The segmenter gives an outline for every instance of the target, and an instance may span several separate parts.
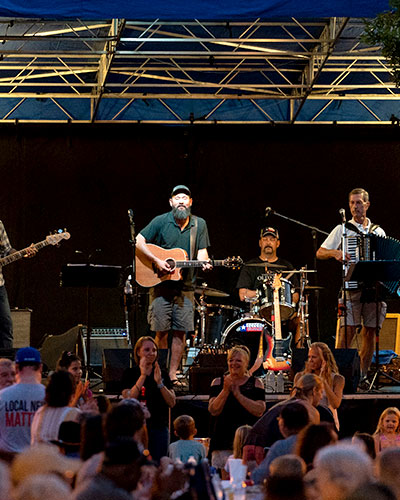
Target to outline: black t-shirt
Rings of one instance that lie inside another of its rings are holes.
[[[144,391],[137,397],[140,402],[146,402],[146,405],[151,415],[151,417],[146,421],[148,428],[160,428],[168,426],[169,418],[169,408],[164,399],[154,379],[154,368],[151,375],[147,376],[143,387]],[[136,366],[124,371],[121,383],[122,390],[125,389],[131,389],[140,376],[140,368]],[[162,369],[162,378],[163,382],[168,389],[172,389],[172,384],[168,372]]]
[[[244,265],[241,270],[236,287],[237,289],[244,288],[252,290],[256,290],[262,287],[262,280],[258,279],[260,277],[265,274],[265,267],[249,266]],[[294,268],[290,262],[279,257],[278,260],[272,263],[282,267],[274,268],[270,268],[269,271],[275,272],[280,271],[293,270]],[[299,279],[296,273],[289,280],[295,288],[299,286]],[[245,263],[247,264],[256,263],[266,263],[259,256]],[[281,279],[285,279],[285,274],[283,274]]]
[[[221,413],[213,419],[213,431],[211,436],[210,451],[219,450],[228,450],[233,448],[233,442],[236,429],[242,425],[253,425],[258,419],[240,404],[231,392],[228,397]],[[245,384],[239,386],[240,392],[246,397],[254,401],[264,401],[265,397],[263,388],[256,387],[256,381],[255,377],[250,377]],[[218,385],[212,385],[210,389],[210,398],[216,397],[223,390],[223,377]]]
[[[187,226],[182,230],[175,220],[172,211],[156,217],[144,228],[140,232],[145,239],[147,243],[153,243],[165,249],[180,248],[186,251],[189,260],[190,258],[190,239],[191,229],[195,222],[195,217],[192,215]],[[197,227],[195,243],[195,247],[192,251],[193,259],[196,259],[198,250],[206,248],[210,246],[207,225],[204,219],[200,217],[196,217],[197,221]],[[196,269],[183,269],[182,277],[186,289],[193,289],[196,275]],[[164,287],[173,286],[177,285],[168,281],[161,284]]]

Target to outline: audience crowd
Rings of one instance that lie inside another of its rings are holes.
[[[218,499],[224,489],[239,487],[242,497],[270,500],[400,500],[400,410],[390,406],[382,412],[373,435],[357,431],[351,439],[338,440],[339,423],[337,410],[341,402],[344,383],[328,347],[320,342],[311,347],[305,369],[294,380],[294,387],[289,397],[266,411],[261,380],[248,373],[249,353],[245,346],[235,346],[228,354],[228,370],[226,375],[213,381],[210,390],[211,446],[208,450],[197,437],[196,423],[192,415],[180,415],[173,421],[169,432],[168,416],[177,399],[167,373],[158,365],[158,349],[151,337],[140,338],[134,349],[136,364],[124,377],[122,395],[112,403],[106,396],[94,397],[87,384],[81,381],[82,371],[79,356],[63,352],[55,371],[44,379],[39,351],[28,346],[17,351],[15,362],[0,358],[0,500],[109,500]],[[244,468],[246,475],[237,483],[236,474]],[[252,487],[259,496],[251,496]]]

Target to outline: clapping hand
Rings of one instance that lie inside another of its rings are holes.
[[[154,365],[154,379],[155,381],[158,385],[162,383],[162,379],[161,370],[159,363],[156,361]]]
[[[140,360],[139,365],[141,375],[148,376],[151,374],[153,366],[151,362],[150,364],[144,355]]]

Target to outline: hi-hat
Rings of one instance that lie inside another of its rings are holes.
[[[203,287],[200,286],[195,288],[195,293],[200,294],[202,294],[213,297],[229,297],[229,294],[219,290],[205,286]]]

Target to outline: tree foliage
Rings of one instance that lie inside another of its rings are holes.
[[[372,45],[380,45],[382,54],[390,65],[393,72],[393,79],[396,86],[400,87],[400,0],[391,0],[390,3],[392,10],[378,15],[375,19],[364,21],[365,27],[362,39],[365,43]]]

